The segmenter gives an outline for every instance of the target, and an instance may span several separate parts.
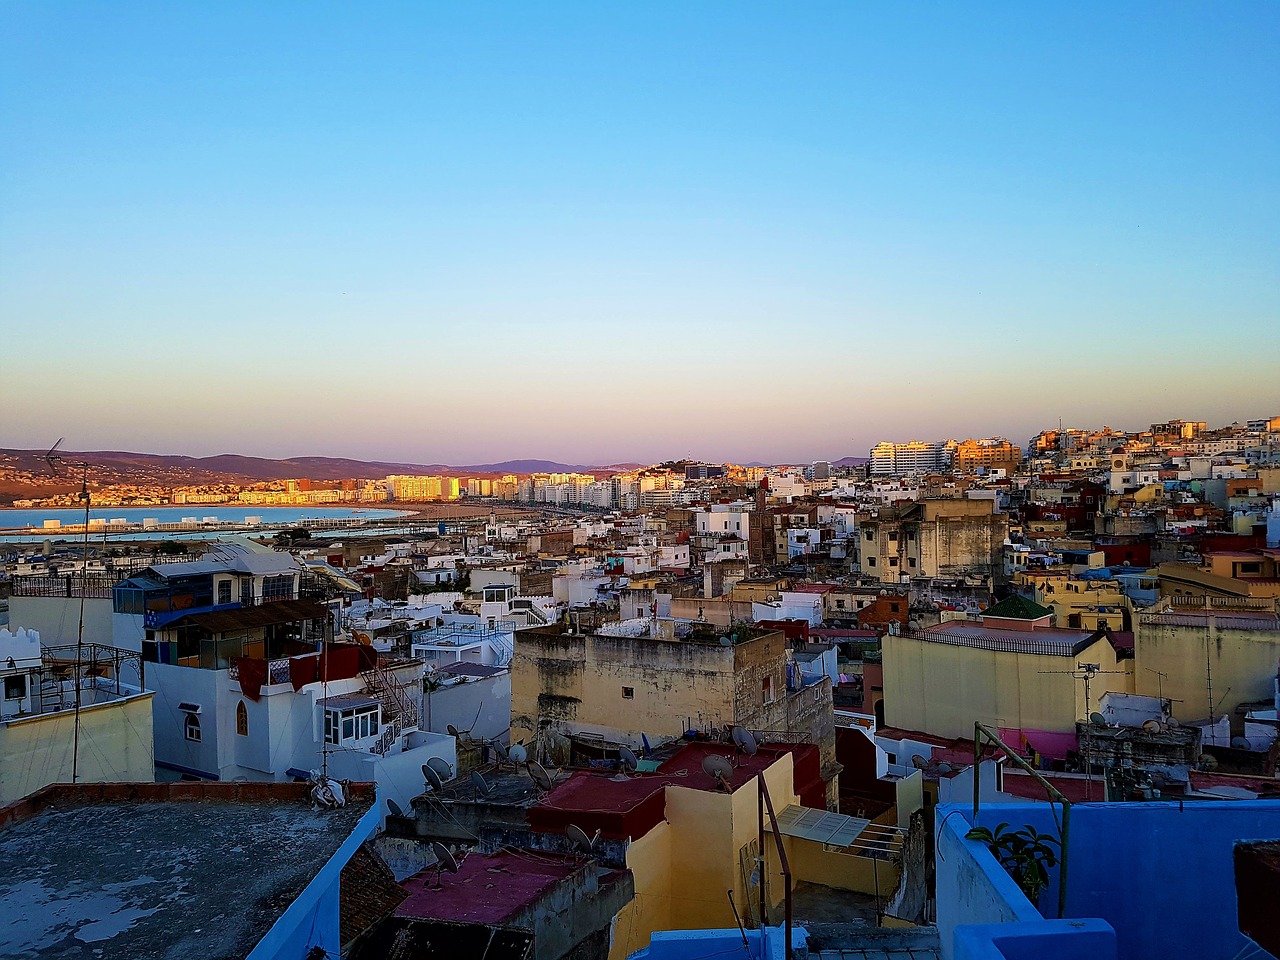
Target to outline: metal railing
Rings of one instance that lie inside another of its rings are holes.
[[[1054,818],[1059,831],[1060,858],[1059,862],[1058,919],[1065,919],[1068,871],[1068,849],[1071,802],[1051,784],[1033,767],[1004,742],[995,732],[980,722],[975,722],[973,780],[973,826],[977,828],[981,796],[981,765],[984,739],[1002,751],[1006,757],[1020,767],[1044,787],[1052,805],[1056,802],[1062,806],[1061,822]]]

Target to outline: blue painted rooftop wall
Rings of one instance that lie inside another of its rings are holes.
[[[1166,960],[1171,957],[1233,958],[1250,944],[1238,931],[1232,854],[1236,840],[1280,839],[1280,803],[1273,801],[1215,801],[1075,805],[1071,810],[1066,917],[1104,919],[1115,931],[1118,960]],[[962,839],[970,826],[971,807],[959,805],[939,806],[938,869],[938,919],[946,956],[952,957],[952,932],[968,923],[1027,922],[1030,903],[981,843]],[[1048,803],[997,804],[981,809],[980,824],[993,829],[999,821],[1057,834],[1057,829]],[[1058,871],[1054,871],[1053,882],[1041,898],[1040,909],[1050,919],[1056,915]]]

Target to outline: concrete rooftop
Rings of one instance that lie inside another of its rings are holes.
[[[374,802],[371,784],[340,810],[312,813],[304,784],[98,784],[54,787],[0,811],[0,858],[5,864],[4,924],[0,924],[0,955],[10,960],[124,960],[245,957],[347,838]]]

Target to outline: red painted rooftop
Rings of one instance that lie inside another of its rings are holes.
[[[583,863],[551,853],[516,851],[504,851],[487,855],[472,853],[463,859],[456,874],[442,871],[440,877],[441,889],[433,889],[436,883],[436,868],[429,868],[405,880],[401,885],[410,894],[397,909],[395,915],[401,917],[452,921],[462,923],[499,924],[538,898],[541,894],[582,868]]]
[[[719,784],[702,770],[702,761],[709,755],[720,755],[736,763],[730,786],[736,791],[787,753],[792,754],[794,763],[793,789],[807,805],[825,805],[825,789],[820,776],[819,748],[810,744],[761,744],[755,756],[737,755],[733,746],[723,744],[690,743],[660,765],[656,774],[634,774],[623,780],[619,775],[577,771],[529,810],[529,828],[543,832],[562,832],[573,823],[589,833],[599,828],[609,838],[640,838],[665,817],[665,790],[668,785],[708,791],[719,791]]]

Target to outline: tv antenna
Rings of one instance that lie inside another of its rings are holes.
[[[87,484],[87,480],[90,464],[86,461],[76,461],[72,465],[81,468],[81,490],[79,497],[84,503],[83,538],[81,566],[79,616],[77,629],[74,714],[72,784],[78,782],[78,752],[81,729],[81,714],[83,678],[82,674],[84,633],[84,609],[87,587],[91,496]],[[61,467],[68,462],[57,452],[65,438],[60,437],[43,457],[51,474],[56,477],[61,476]]]
[[[1078,661],[1074,670],[1060,671],[1039,671],[1044,674],[1067,674],[1084,683],[1085,707],[1085,716],[1089,718],[1085,735],[1081,744],[1085,778],[1085,788],[1086,800],[1091,800],[1092,768],[1091,745],[1095,726],[1092,721],[1093,714],[1091,696],[1091,685],[1096,677],[1103,674],[1118,674],[1124,672],[1115,670],[1103,670],[1099,664]]]
[[[459,864],[453,853],[443,844],[437,841],[432,841],[431,849],[436,858],[436,883],[434,887],[428,885],[428,889],[438,890],[444,888],[440,876],[444,870],[454,874],[459,873]]]
[[[470,776],[469,780],[473,789],[473,803],[480,797],[486,798],[490,795],[492,788],[487,782],[479,771],[473,771]]]
[[[517,765],[525,763],[528,759],[528,752],[526,747],[521,743],[516,743],[507,748],[507,756],[512,763]]]

